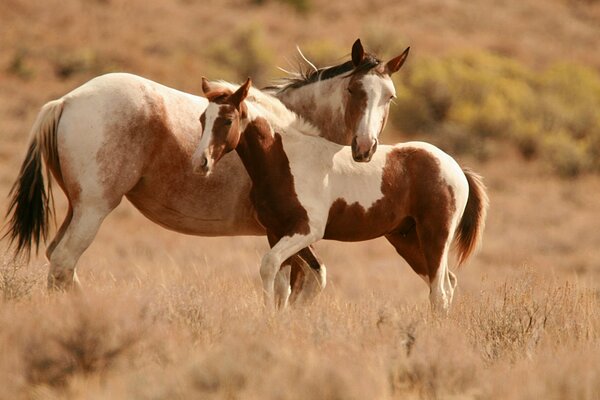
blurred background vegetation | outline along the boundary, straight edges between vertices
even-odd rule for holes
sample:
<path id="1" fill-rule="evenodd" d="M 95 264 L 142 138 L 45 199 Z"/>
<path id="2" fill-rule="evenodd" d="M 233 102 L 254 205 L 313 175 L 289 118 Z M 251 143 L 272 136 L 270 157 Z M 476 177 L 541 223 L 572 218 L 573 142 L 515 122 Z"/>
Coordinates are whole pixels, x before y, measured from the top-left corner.
<path id="1" fill-rule="evenodd" d="M 263 86 L 281 75 L 276 66 L 292 69 L 297 66 L 296 43 L 318 67 L 347 60 L 352 41 L 359 36 L 367 47 L 385 59 L 397 55 L 407 44 L 413 47 L 407 67 L 394 77 L 398 95 L 385 136 L 387 142 L 418 139 L 430 141 L 452 154 L 473 156 L 482 161 L 503 157 L 507 151 L 516 151 L 524 159 L 540 161 L 551 171 L 565 177 L 600 172 L 600 55 L 597 50 L 600 36 L 600 0 L 507 1 L 500 4 L 486 0 L 467 5 L 457 1 L 442 2 L 421 0 L 404 4 L 381 0 L 335 2 L 320 0 L 249 0 L 215 1 L 181 0 L 175 2 L 108 0 L 77 0 L 36 3 L 19 0 L 4 0 L 0 6 L 2 53 L 0 57 L 0 106 L 30 117 L 44 101 L 61 95 L 96 75 L 113 71 L 129 71 L 197 94 L 200 76 L 237 81 L 249 76 Z M 27 130 L 17 123 L 0 125 L 1 137 L 21 137 Z M 23 101 L 20 105 L 29 109 L 14 110 L 15 105 L 5 103 L 14 94 Z"/>

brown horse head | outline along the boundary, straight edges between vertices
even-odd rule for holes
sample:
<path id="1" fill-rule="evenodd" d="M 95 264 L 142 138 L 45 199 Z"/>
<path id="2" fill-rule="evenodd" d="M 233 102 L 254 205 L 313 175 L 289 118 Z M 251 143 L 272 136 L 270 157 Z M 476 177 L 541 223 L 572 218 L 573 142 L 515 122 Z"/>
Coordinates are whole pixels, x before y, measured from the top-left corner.
<path id="1" fill-rule="evenodd" d="M 407 58 L 410 48 L 406 48 L 400 55 L 385 63 L 380 63 L 373 55 L 367 54 L 358 38 L 352 48 L 352 62 L 355 70 L 350 74 L 347 88 L 345 114 L 346 129 L 354 133 L 351 145 L 353 158 L 356 162 L 366 162 L 370 161 L 377 148 L 379 136 L 384 127 L 388 117 L 390 101 L 395 97 L 395 90 L 390 76 L 399 70 Z"/>
<path id="2" fill-rule="evenodd" d="M 365 51 L 358 38 L 352 46 L 351 59 L 338 65 L 318 69 L 304 57 L 312 69 L 308 71 L 300 71 L 283 80 L 281 84 L 268 87 L 288 108 L 300 115 L 320 129 L 322 137 L 339 144 L 352 146 L 352 155 L 356 162 L 369 162 L 377 147 L 379 136 L 387 120 L 390 102 L 395 96 L 395 90 L 391 76 L 401 68 L 409 53 L 409 48 L 405 49 L 400 55 L 386 62 L 382 62 L 376 56 Z"/>
<path id="3" fill-rule="evenodd" d="M 225 88 L 213 89 L 210 83 L 203 76 L 202 81 L 203 91 L 209 101 L 209 105 L 201 116 L 200 120 L 203 130 L 199 145 L 192 158 L 192 164 L 194 172 L 204 175 L 209 175 L 214 165 L 227 153 L 235 149 L 239 141 L 241 132 L 241 120 L 246 112 L 246 107 L 243 103 L 251 86 L 250 78 L 234 92 Z"/>

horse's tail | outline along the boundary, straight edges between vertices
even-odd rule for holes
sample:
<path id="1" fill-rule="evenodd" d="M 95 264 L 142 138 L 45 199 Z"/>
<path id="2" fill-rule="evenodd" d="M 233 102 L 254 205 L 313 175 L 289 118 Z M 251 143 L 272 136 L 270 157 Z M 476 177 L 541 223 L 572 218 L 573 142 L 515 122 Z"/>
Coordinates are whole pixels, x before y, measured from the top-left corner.
<path id="1" fill-rule="evenodd" d="M 468 182 L 469 192 L 467 203 L 461 220 L 457 228 L 455 239 L 456 246 L 458 251 L 458 264 L 460 265 L 464 263 L 478 246 L 481 241 L 486 219 L 489 200 L 485 186 L 480 176 L 469 169 L 464 168 L 463 171 Z"/>
<path id="2" fill-rule="evenodd" d="M 57 127 L 62 114 L 64 103 L 63 98 L 49 102 L 43 106 L 37 117 L 31 130 L 29 147 L 18 176 L 9 193 L 10 201 L 6 217 L 10 218 L 7 222 L 7 230 L 3 237 L 9 237 L 10 245 L 15 245 L 15 257 L 24 252 L 28 259 L 31 252 L 32 243 L 35 244 L 37 254 L 41 239 L 46 240 L 50 216 L 54 213 L 54 208 L 50 172 L 51 171 L 61 180 L 61 175 L 57 144 Z M 47 191 L 44 185 L 44 180 L 42 168 L 42 156 L 46 161 Z"/>

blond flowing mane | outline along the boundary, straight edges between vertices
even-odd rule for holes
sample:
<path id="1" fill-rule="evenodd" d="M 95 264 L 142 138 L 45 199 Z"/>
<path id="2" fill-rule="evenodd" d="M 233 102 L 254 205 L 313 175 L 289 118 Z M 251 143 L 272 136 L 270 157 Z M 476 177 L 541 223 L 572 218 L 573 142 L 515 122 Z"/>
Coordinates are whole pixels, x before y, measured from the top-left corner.
<path id="1" fill-rule="evenodd" d="M 268 120 L 274 128 L 283 130 L 287 133 L 298 133 L 311 136 L 321 136 L 320 130 L 302 117 L 286 107 L 279 99 L 270 94 L 253 87 L 251 87 L 245 101 L 250 105 L 250 109 Z M 212 83 L 216 85 L 234 92 L 240 87 L 240 85 L 220 80 Z"/>

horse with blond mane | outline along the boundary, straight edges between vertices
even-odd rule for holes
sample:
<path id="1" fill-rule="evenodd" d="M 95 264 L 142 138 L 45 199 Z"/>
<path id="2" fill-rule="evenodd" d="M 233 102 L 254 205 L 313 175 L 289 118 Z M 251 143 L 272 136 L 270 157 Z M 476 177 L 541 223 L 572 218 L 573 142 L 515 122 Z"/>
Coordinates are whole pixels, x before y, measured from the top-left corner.
<path id="1" fill-rule="evenodd" d="M 350 148 L 324 140 L 318 129 L 288 109 L 278 99 L 251 88 L 250 78 L 239 88 L 224 83 L 211 83 L 203 78 L 203 89 L 210 103 L 200 118 L 204 129 L 200 142 L 192 160 L 195 171 L 209 177 L 219 161 L 233 150 L 238 154 L 252 182 L 251 197 L 260 222 L 266 229 L 271 249 L 262 259 L 260 270 L 266 305 L 273 305 L 276 287 L 285 287 L 286 266 L 280 271 L 283 262 L 290 256 L 321 239 L 344 241 L 362 241 L 384 236 L 429 286 L 431 306 L 435 310 L 447 312 L 458 280 L 448 269 L 449 253 L 453 241 L 457 246 L 459 264 L 467 260 L 481 240 L 488 206 L 486 190 L 479 176 L 467 169 L 462 169 L 454 159 L 433 145 L 421 142 L 412 142 L 387 146 L 381 145 L 369 163 L 355 163 Z M 393 87 L 387 87 L 387 96 L 394 96 Z"/>

